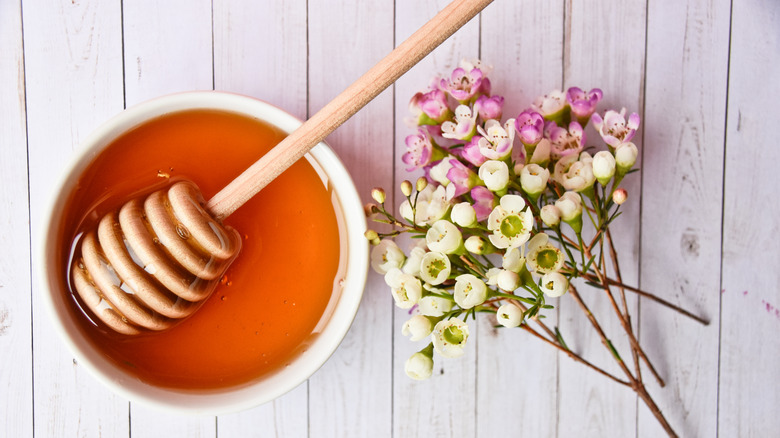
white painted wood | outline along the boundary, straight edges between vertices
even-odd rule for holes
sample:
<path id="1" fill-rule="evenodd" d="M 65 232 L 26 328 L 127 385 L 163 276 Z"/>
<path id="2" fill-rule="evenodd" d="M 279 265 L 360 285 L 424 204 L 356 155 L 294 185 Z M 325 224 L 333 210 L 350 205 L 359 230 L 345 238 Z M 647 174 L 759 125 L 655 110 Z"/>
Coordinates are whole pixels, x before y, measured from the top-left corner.
<path id="1" fill-rule="evenodd" d="M 6 359 L 0 363 L 0 436 L 31 436 L 33 432 L 32 377 L 32 346 L 29 223 L 27 163 L 22 26 L 19 2 L 1 2 L 0 7 L 0 41 L 4 42 L 0 57 L 0 133 L 0 173 L 2 180 L 0 187 L 0 247 L 13 249 L 0 252 L 0 350 Z"/>
<path id="2" fill-rule="evenodd" d="M 373 437 L 390 436 L 392 405 L 391 369 L 392 353 L 392 306 L 381 278 L 371 277 L 367 285 L 361 306 L 352 327 L 340 347 L 330 359 L 309 381 L 309 437 L 358 437 L 370 432 Z M 313 114 L 393 49 L 393 3 L 387 2 L 369 4 L 358 0 L 346 0 L 337 2 L 310 1 L 308 5 L 309 55 L 308 73 L 309 81 L 309 114 Z M 351 174 L 361 196 L 367 203 L 372 187 L 378 185 L 390 186 L 392 179 L 393 140 L 392 133 L 392 90 L 387 90 L 327 138 Z"/>
<path id="3" fill-rule="evenodd" d="M 780 154 L 774 145 L 774 135 L 780 114 L 777 104 L 780 86 L 772 79 L 780 74 L 780 36 L 776 30 L 780 25 L 780 3 L 769 1 L 734 1 L 733 6 L 728 101 L 727 140 L 726 147 L 722 268 L 720 378 L 718 436 L 769 436 L 777 433 L 780 423 L 776 408 L 780 403 L 780 368 L 778 364 L 780 341 L 776 335 L 780 327 L 780 275 L 777 268 L 780 264 L 780 251 L 775 237 L 778 230 L 780 208 L 772 200 L 776 197 Z"/>
<path id="4" fill-rule="evenodd" d="M 667 381 L 667 388 L 648 385 L 668 420 L 681 436 L 716 436 L 720 268 L 719 264 L 722 197 L 722 175 L 728 53 L 729 1 L 703 3 L 691 1 L 662 5 L 651 1 L 649 5 L 643 161 L 641 267 L 641 287 L 708 319 L 711 325 L 705 326 L 645 299 L 641 303 L 641 339 Z M 664 433 L 648 410 L 639 408 L 638 431 L 640 436 L 655 437 Z"/>
<path id="5" fill-rule="evenodd" d="M 472 320 L 468 320 L 470 335 L 465 355 L 454 360 L 434 355 L 433 377 L 420 383 L 405 375 L 404 364 L 411 355 L 428 345 L 426 341 L 412 342 L 401 334 L 402 325 L 410 316 L 407 311 L 395 309 L 393 327 L 393 437 L 425 437 L 474 436 L 476 432 L 476 383 L 475 379 L 480 325 Z M 395 211 L 403 199 L 398 186 L 405 178 L 414 181 L 422 172 L 408 173 L 401 159 L 405 149 L 404 138 L 416 131 L 407 125 L 404 119 L 410 117 L 408 104 L 412 96 L 419 91 L 425 91 L 434 75 L 448 75 L 459 65 L 461 58 L 475 59 L 479 57 L 479 18 L 474 18 L 397 82 L 395 89 L 395 187 L 388 187 L 396 196 Z M 395 35 L 396 43 L 402 41 L 445 6 L 449 1 L 426 0 L 422 1 L 397 1 L 396 6 Z M 381 293 L 388 302 L 392 302 L 389 288 L 382 284 Z"/>
<path id="6" fill-rule="evenodd" d="M 149 0 L 122 1 L 124 34 L 125 87 L 128 106 L 159 96 L 181 91 L 202 90 L 209 90 L 213 88 L 211 12 L 211 2 L 205 0 L 191 1 L 183 0 L 160 2 Z"/>
<path id="7" fill-rule="evenodd" d="M 641 113 L 645 34 L 645 1 L 611 2 L 566 2 L 564 56 L 564 87 L 578 86 L 584 89 L 601 88 L 605 96 L 598 109 L 601 113 L 612 107 L 618 110 L 624 106 L 631 112 Z M 563 358 L 559 359 L 559 397 L 558 436 L 633 436 L 636 428 L 635 396 L 630 389 L 622 387 L 575 362 Z M 561 300 L 559 319 L 562 332 L 570 347 L 589 360 L 618 376 L 623 374 L 574 300 Z M 622 185 L 629 193 L 629 199 L 622 207 L 623 214 L 612 226 L 624 281 L 636 284 L 638 269 L 638 234 L 640 181 L 637 175 L 630 175 Z M 597 317 L 608 336 L 619 351 L 630 369 L 634 369 L 627 338 L 603 292 L 581 286 L 580 292 L 583 299 Z M 606 148 L 599 137 L 590 126 L 587 144 L 598 145 L 599 150 Z M 636 301 L 629 296 L 629 307 L 636 327 L 637 314 Z M 635 138 L 635 142 L 641 149 L 641 142 Z"/>
<path id="8" fill-rule="evenodd" d="M 253 2 L 226 0 L 214 2 L 213 9 L 215 89 L 253 96 L 280 107 L 297 117 L 305 120 L 307 113 L 307 61 L 306 2 L 301 0 L 293 2 Z M 277 432 L 277 436 L 292 437 L 308 436 L 308 381 L 281 397 L 256 408 L 218 418 L 218 436 L 265 437 L 270 429 Z"/>
<path id="9" fill-rule="evenodd" d="M 493 437 L 505 435 L 529 437 L 555 436 L 558 418 L 557 405 L 557 393 L 558 361 L 570 360 L 546 344 L 521 330 L 495 329 L 496 319 L 483 315 L 479 330 L 477 381 L 477 437 Z M 492 93 L 505 96 L 503 120 L 515 117 L 530 105 L 533 99 L 552 90 L 561 88 L 563 43 L 563 3 L 543 1 L 496 2 L 483 12 L 481 24 L 481 59 L 495 68 L 491 75 Z M 551 328 L 557 324 L 557 310 L 546 313 L 545 323 Z M 513 29 L 514 31 L 496 32 L 495 29 Z M 507 407 L 511 407 L 512 414 L 507 416 Z M 514 147 L 523 147 L 518 142 Z"/>
<path id="10" fill-rule="evenodd" d="M 24 36 L 30 193 L 30 225 L 32 230 L 40 230 L 43 204 L 54 187 L 63 163 L 70 159 L 82 139 L 107 117 L 122 109 L 121 13 L 118 3 L 97 1 L 40 3 L 30 1 L 22 3 Z M 33 315 L 34 435 L 39 436 L 86 436 L 90 435 L 125 436 L 129 434 L 128 403 L 108 391 L 76 363 L 53 327 L 39 299 L 40 287 L 33 276 Z M 37 245 L 38 231 L 33 233 L 33 244 Z M 37 246 L 33 246 L 33 256 L 37 256 Z M 33 257 L 33 269 L 39 269 Z"/>
<path id="11" fill-rule="evenodd" d="M 159 96 L 181 91 L 212 89 L 212 55 L 211 2 L 206 0 L 194 1 L 157 2 L 136 0 L 123 2 L 124 51 L 125 67 L 125 98 L 128 106 Z M 216 437 L 216 417 L 176 415 L 158 411 L 133 403 L 130 412 L 131 430 L 134 437 Z"/>

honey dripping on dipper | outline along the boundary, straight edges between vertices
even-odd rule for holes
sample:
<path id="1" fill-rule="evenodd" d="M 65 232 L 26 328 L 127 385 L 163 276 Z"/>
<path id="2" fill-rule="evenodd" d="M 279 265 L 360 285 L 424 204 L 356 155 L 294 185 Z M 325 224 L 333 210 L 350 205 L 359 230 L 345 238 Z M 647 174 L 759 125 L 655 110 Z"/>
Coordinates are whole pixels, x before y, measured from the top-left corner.
<path id="1" fill-rule="evenodd" d="M 145 198 L 134 199 L 101 218 L 96 229 L 87 230 L 78 244 L 70 269 L 75 290 L 92 313 L 109 328 L 121 334 L 136 335 L 146 332 L 164 330 L 191 315 L 210 294 L 240 250 L 241 238 L 236 230 L 222 225 L 222 221 L 386 88 L 453 33 L 488 5 L 493 0 L 455 0 L 340 94 L 207 202 L 194 183 L 187 181 L 176 182 L 167 189 L 154 192 Z"/>

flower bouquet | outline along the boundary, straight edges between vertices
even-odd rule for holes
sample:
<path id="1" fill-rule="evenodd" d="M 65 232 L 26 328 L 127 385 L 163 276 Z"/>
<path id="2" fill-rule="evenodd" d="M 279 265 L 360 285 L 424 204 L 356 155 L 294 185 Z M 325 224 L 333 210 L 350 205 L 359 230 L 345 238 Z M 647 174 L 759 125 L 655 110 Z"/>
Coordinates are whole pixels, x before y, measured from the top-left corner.
<path id="1" fill-rule="evenodd" d="M 409 172 L 425 173 L 413 183 L 407 180 L 400 185 L 404 198 L 396 214 L 385 206 L 386 192 L 378 187 L 371 192 L 376 203 L 367 204 L 365 212 L 377 222 L 391 225 L 389 231 L 367 230 L 366 237 L 372 244 L 371 263 L 374 270 L 383 275 L 398 308 L 410 309 L 411 318 L 403 324 L 403 333 L 414 341 L 430 338 L 428 345 L 405 361 L 406 375 L 417 380 L 431 377 L 434 355 L 450 358 L 461 356 L 470 334 L 468 320 L 487 312 L 499 326 L 523 330 L 606 377 L 635 391 L 671 436 L 676 435 L 645 388 L 639 366 L 643 362 L 662 386 L 663 382 L 637 341 L 626 301 L 626 290 L 650 298 L 700 321 L 695 316 L 651 294 L 623 284 L 610 226 L 619 216 L 628 193 L 619 185 L 633 169 L 639 151 L 632 141 L 641 122 L 638 115 L 625 110 L 596 112 L 603 91 L 571 88 L 564 92 L 556 90 L 535 100 L 529 108 L 502 123 L 503 96 L 491 95 L 490 68 L 478 61 L 464 61 L 447 77 L 436 77 L 428 90 L 413 95 L 410 104 L 415 132 L 405 138 L 406 153 L 401 157 Z M 557 327 L 551 328 L 544 322 L 545 313 L 566 293 L 578 304 L 625 376 L 616 376 L 589 362 L 568 347 Z M 599 289 L 608 299 L 629 342 L 634 368 L 630 369 L 572 283 L 575 279 Z M 599 149 L 587 145 L 585 128 L 591 122 L 603 144 Z M 405 233 L 417 242 L 405 253 L 393 238 Z"/>

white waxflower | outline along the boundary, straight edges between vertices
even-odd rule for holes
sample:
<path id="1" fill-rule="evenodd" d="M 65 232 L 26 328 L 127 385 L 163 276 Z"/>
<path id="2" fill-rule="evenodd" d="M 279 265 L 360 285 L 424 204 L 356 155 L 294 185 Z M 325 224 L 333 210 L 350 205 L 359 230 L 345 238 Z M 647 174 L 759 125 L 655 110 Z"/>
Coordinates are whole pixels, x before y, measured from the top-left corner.
<path id="1" fill-rule="evenodd" d="M 404 201 L 399 208 L 400 215 L 411 223 L 414 215 L 415 224 L 419 225 L 430 224 L 444 217 L 449 209 L 450 205 L 446 198 L 446 189 L 442 186 L 438 186 L 431 184 L 418 193 L 416 205 L 416 215 L 412 208 L 412 205 L 408 199 Z"/>
<path id="2" fill-rule="evenodd" d="M 617 172 L 620 175 L 624 175 L 632 168 L 636 161 L 638 154 L 638 150 L 635 144 L 631 142 L 625 142 L 618 145 L 615 149 L 615 156 Z"/>
<path id="3" fill-rule="evenodd" d="M 555 163 L 553 175 L 553 180 L 563 185 L 564 181 L 564 175 L 567 174 L 570 168 L 578 159 L 578 154 L 570 154 L 562 157 Z"/>
<path id="4" fill-rule="evenodd" d="M 423 339 L 430 335 L 433 329 L 433 325 L 430 319 L 420 314 L 413 316 L 402 325 L 402 335 L 410 337 L 410 341 L 418 341 Z"/>
<path id="5" fill-rule="evenodd" d="M 401 269 L 404 273 L 409 274 L 415 276 L 419 276 L 420 272 L 422 259 L 426 252 L 424 248 L 420 246 L 414 246 L 410 251 L 410 253 L 406 261 Z"/>
<path id="6" fill-rule="evenodd" d="M 520 280 L 519 274 L 513 271 L 502 269 L 497 278 L 497 283 L 498 287 L 504 291 L 508 292 L 512 292 L 516 290 L 519 286 Z"/>
<path id="7" fill-rule="evenodd" d="M 423 316 L 440 317 L 451 310 L 453 306 L 453 302 L 448 299 L 431 295 L 429 295 L 421 298 L 418 304 L 418 309 Z"/>
<path id="8" fill-rule="evenodd" d="M 502 265 L 503 269 L 519 273 L 525 264 L 525 259 L 519 247 L 514 247 L 506 250 L 505 254 L 503 256 L 502 261 Z"/>
<path id="9" fill-rule="evenodd" d="M 563 267 L 564 259 L 562 252 L 557 248 L 550 244 L 548 236 L 544 233 L 538 233 L 529 241 L 528 246 L 527 262 L 531 270 L 542 274 L 559 271 Z"/>
<path id="10" fill-rule="evenodd" d="M 593 170 L 592 164 L 593 160 L 591 156 L 586 152 L 582 152 L 578 161 L 572 163 L 567 172 L 562 175 L 562 184 L 566 190 L 580 192 L 589 188 L 592 187 L 596 180 Z"/>
<path id="11" fill-rule="evenodd" d="M 561 211 L 561 219 L 567 222 L 580 218 L 582 213 L 581 196 L 575 192 L 567 191 L 555 202 L 555 206 Z"/>
<path id="12" fill-rule="evenodd" d="M 462 356 L 464 353 L 464 348 L 469 336 L 469 329 L 467 324 L 459 319 L 455 318 L 444 320 L 437 323 L 431 335 L 434 348 L 437 353 L 446 358 L 453 358 Z"/>
<path id="13" fill-rule="evenodd" d="M 454 289 L 454 300 L 462 309 L 468 309 L 479 305 L 483 303 L 487 297 L 487 286 L 482 280 L 471 274 L 462 274 L 456 278 L 456 283 Z"/>
<path id="14" fill-rule="evenodd" d="M 601 151 L 594 154 L 592 165 L 592 171 L 597 180 L 605 187 L 614 175 L 616 167 L 616 160 L 610 151 Z"/>
<path id="15" fill-rule="evenodd" d="M 446 220 L 437 220 L 426 233 L 426 241 L 428 248 L 432 251 L 440 252 L 446 254 L 450 254 L 458 251 L 463 243 L 462 235 L 459 229 L 453 224 Z"/>
<path id="16" fill-rule="evenodd" d="M 422 351 L 414 353 L 406 362 L 404 368 L 406 375 L 411 378 L 417 380 L 423 380 L 427 379 L 432 375 L 433 361 L 431 354 L 426 354 Z"/>
<path id="17" fill-rule="evenodd" d="M 506 188 L 509 182 L 509 174 L 507 164 L 503 161 L 491 160 L 486 161 L 480 166 L 478 174 L 479 178 L 482 179 L 488 189 L 494 192 L 502 190 Z"/>
<path id="18" fill-rule="evenodd" d="M 465 240 L 464 245 L 467 251 L 474 254 L 484 254 L 487 249 L 487 243 L 482 237 L 478 236 L 470 236 Z"/>
<path id="19" fill-rule="evenodd" d="M 453 222 L 461 227 L 468 228 L 473 226 L 477 223 L 476 212 L 472 205 L 467 202 L 462 202 L 454 205 L 450 213 L 450 216 Z"/>
<path id="20" fill-rule="evenodd" d="M 494 286 L 498 285 L 498 275 L 500 274 L 501 270 L 500 268 L 491 268 L 485 273 L 485 277 L 487 280 L 487 285 Z"/>
<path id="21" fill-rule="evenodd" d="M 542 138 L 535 148 L 531 157 L 527 162 L 531 164 L 538 164 L 543 167 L 546 167 L 549 162 L 551 150 L 551 144 L 550 140 L 546 138 Z"/>
<path id="22" fill-rule="evenodd" d="M 550 175 L 549 170 L 546 169 L 537 164 L 529 164 L 524 166 L 520 174 L 520 179 L 522 190 L 535 199 L 547 187 L 547 183 Z"/>
<path id="23" fill-rule="evenodd" d="M 411 275 L 403 273 L 399 268 L 391 268 L 385 275 L 385 281 L 390 288 L 396 304 L 399 308 L 408 309 L 414 306 L 421 299 L 422 293 L 422 286 L 419 279 Z"/>
<path id="24" fill-rule="evenodd" d="M 559 208 L 552 204 L 541 207 L 540 216 L 543 222 L 548 226 L 552 228 L 556 226 L 560 223 L 561 217 L 561 212 Z"/>
<path id="25" fill-rule="evenodd" d="M 500 306 L 497 310 L 496 314 L 497 322 L 501 325 L 505 327 L 510 328 L 518 327 L 522 321 L 522 310 L 518 307 L 512 304 L 507 303 Z"/>
<path id="26" fill-rule="evenodd" d="M 541 288 L 545 295 L 552 297 L 561 297 L 568 289 L 568 280 L 564 275 L 558 272 L 550 272 L 543 275 L 541 279 Z"/>
<path id="27" fill-rule="evenodd" d="M 435 165 L 431 167 L 429 174 L 432 179 L 437 182 L 441 185 L 445 187 L 449 185 L 450 181 L 447 177 L 447 173 L 452 167 L 452 165 L 449 158 L 445 158 Z"/>
<path id="28" fill-rule="evenodd" d="M 382 239 L 379 244 L 373 247 L 371 251 L 371 266 L 376 272 L 383 275 L 393 268 L 401 268 L 406 258 L 404 254 L 394 241 L 390 239 Z"/>
<path id="29" fill-rule="evenodd" d="M 427 283 L 433 285 L 438 285 L 444 282 L 449 277 L 451 270 L 451 264 L 449 259 L 444 253 L 433 251 L 427 253 L 422 257 L 420 265 L 420 277 Z"/>
<path id="30" fill-rule="evenodd" d="M 527 208 L 524 199 L 517 195 L 505 195 L 501 197 L 498 206 L 493 209 L 488 218 L 488 229 L 493 232 L 489 237 L 490 241 L 495 247 L 504 249 L 506 248 L 517 247 L 523 244 L 529 239 L 534 220 L 530 208 Z"/>

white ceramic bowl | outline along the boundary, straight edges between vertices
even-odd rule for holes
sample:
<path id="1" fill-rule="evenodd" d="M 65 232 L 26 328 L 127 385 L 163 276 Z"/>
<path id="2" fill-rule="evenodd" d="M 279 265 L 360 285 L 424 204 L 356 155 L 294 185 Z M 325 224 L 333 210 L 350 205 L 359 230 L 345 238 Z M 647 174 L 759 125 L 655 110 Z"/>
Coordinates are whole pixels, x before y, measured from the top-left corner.
<path id="1" fill-rule="evenodd" d="M 350 327 L 359 305 L 365 285 L 368 263 L 368 248 L 363 234 L 366 229 L 363 207 L 351 178 L 334 152 L 323 142 L 316 146 L 305 156 L 323 178 L 327 178 L 336 195 L 336 213 L 340 234 L 340 251 L 342 288 L 330 302 L 305 351 L 292 360 L 289 365 L 244 386 L 199 392 L 168 389 L 153 386 L 125 373 L 83 336 L 67 308 L 66 297 L 56 273 L 62 271 L 57 247 L 57 235 L 63 213 L 64 204 L 80 175 L 100 151 L 125 132 L 151 119 L 174 112 L 196 109 L 210 109 L 242 114 L 262 120 L 287 132 L 293 132 L 302 122 L 279 108 L 253 98 L 221 92 L 186 92 L 158 98 L 129 108 L 103 124 L 82 145 L 79 154 L 68 167 L 48 204 L 39 243 L 40 293 L 49 311 L 55 330 L 60 333 L 79 363 L 90 371 L 100 382 L 127 399 L 169 411 L 213 415 L 237 411 L 256 406 L 278 397 L 304 382 L 325 363 L 338 346 Z"/>

